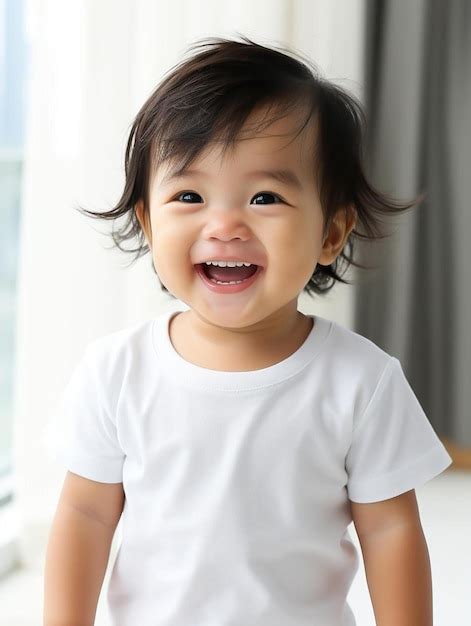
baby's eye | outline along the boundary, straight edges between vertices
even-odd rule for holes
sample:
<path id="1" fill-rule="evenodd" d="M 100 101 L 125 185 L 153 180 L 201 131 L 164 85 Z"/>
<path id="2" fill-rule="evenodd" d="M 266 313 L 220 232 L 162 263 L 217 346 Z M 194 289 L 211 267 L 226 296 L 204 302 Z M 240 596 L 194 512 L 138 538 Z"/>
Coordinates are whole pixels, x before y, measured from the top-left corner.
<path id="1" fill-rule="evenodd" d="M 283 201 L 276 195 L 269 192 L 261 192 L 255 196 L 253 197 L 258 198 L 259 198 L 263 196 L 270 196 L 275 198 L 279 198 L 277 199 L 281 202 Z M 272 204 L 274 202 L 268 202 L 268 204 Z"/>
<path id="2" fill-rule="evenodd" d="M 180 201 L 180 198 L 183 196 L 187 196 L 196 195 L 196 196 L 200 195 L 194 192 L 188 191 L 187 191 L 180 193 L 175 199 L 178 201 Z"/>

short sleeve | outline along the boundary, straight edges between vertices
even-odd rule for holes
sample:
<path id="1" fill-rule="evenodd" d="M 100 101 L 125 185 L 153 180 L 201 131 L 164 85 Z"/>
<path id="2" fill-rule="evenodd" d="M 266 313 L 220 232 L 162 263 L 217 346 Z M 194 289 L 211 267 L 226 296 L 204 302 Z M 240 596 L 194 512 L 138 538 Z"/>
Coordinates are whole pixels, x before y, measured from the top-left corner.
<path id="1" fill-rule="evenodd" d="M 96 352 L 90 344 L 75 368 L 65 388 L 47 427 L 46 446 L 53 458 L 72 472 L 95 481 L 110 483 L 122 482 L 122 473 L 124 454 L 119 444 L 116 427 L 111 408 L 112 404 L 105 392 L 107 386 L 103 384 L 100 376 L 102 372 L 96 357 Z"/>
<path id="2" fill-rule="evenodd" d="M 452 464 L 452 460 L 435 432 L 405 376 L 400 362 L 392 356 L 385 369 L 364 413 L 353 430 L 351 446 L 346 456 L 345 467 L 348 474 L 347 490 L 349 499 L 354 502 L 365 503 L 388 499 L 420 486 L 442 472 Z"/>

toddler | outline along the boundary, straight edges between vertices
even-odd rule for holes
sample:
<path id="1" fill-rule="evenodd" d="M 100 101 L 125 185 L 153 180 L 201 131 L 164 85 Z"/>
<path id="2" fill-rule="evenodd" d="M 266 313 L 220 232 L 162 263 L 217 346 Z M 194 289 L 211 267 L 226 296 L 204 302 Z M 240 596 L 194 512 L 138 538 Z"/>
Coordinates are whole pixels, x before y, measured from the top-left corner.
<path id="1" fill-rule="evenodd" d="M 414 490 L 446 469 L 452 461 L 424 413 L 405 376 L 400 361 L 364 337 L 323 316 L 302 314 L 296 305 L 301 292 L 323 295 L 340 280 L 339 261 L 356 264 L 350 256 L 354 237 L 380 239 L 379 218 L 401 212 L 415 205 L 394 202 L 374 189 L 364 177 L 361 148 L 364 113 L 353 95 L 320 77 L 309 61 L 279 48 L 265 47 L 242 36 L 240 41 L 212 37 L 168 73 L 138 113 L 131 130 L 125 156 L 125 187 L 119 202 L 110 212 L 85 214 L 110 220 L 127 215 L 125 226 L 111 234 L 118 248 L 127 239 L 138 238 L 137 258 L 149 250 L 153 269 L 164 291 L 188 306 L 94 340 L 87 346 L 61 398 L 59 416 L 65 427 L 56 452 L 67 470 L 47 546 L 44 595 L 44 626 L 92 626 L 116 528 L 121 518 L 122 540 L 109 578 L 107 601 L 113 626 L 352 626 L 357 623 L 346 598 L 360 561 L 347 527 L 353 521 L 361 546 L 376 623 L 380 626 L 432 626 L 432 580 L 428 554 Z"/>

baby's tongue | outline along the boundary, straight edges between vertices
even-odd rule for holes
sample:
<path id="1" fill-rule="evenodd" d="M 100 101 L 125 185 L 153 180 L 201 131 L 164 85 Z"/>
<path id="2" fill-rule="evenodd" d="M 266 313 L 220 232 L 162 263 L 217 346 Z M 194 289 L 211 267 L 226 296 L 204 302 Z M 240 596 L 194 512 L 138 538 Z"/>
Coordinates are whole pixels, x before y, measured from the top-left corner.
<path id="1" fill-rule="evenodd" d="M 240 267 L 222 267 L 203 264 L 204 270 L 207 276 L 216 280 L 227 282 L 233 280 L 243 280 L 253 275 L 257 271 L 257 266 L 253 265 L 248 267 L 244 266 Z"/>

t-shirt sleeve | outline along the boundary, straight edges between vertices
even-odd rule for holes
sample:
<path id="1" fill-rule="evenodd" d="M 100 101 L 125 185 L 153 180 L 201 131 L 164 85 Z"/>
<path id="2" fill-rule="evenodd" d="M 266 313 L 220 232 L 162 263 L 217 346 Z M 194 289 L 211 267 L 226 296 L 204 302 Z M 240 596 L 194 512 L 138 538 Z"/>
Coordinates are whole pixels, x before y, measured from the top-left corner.
<path id="1" fill-rule="evenodd" d="M 353 428 L 352 441 L 346 457 L 345 467 L 348 474 L 347 490 L 349 499 L 354 502 L 365 503 L 388 499 L 420 486 L 442 472 L 452 464 L 452 460 L 435 432 L 405 376 L 398 358 L 391 357 L 367 406 L 357 425 Z"/>
<path id="2" fill-rule="evenodd" d="M 111 386 L 104 384 L 102 368 L 93 344 L 89 344 L 73 372 L 61 396 L 49 425 L 49 437 L 46 444 L 53 458 L 72 472 L 95 481 L 110 483 L 122 482 L 122 474 L 124 454 L 118 440 L 118 435 L 112 408 L 114 403 L 109 396 Z"/>

